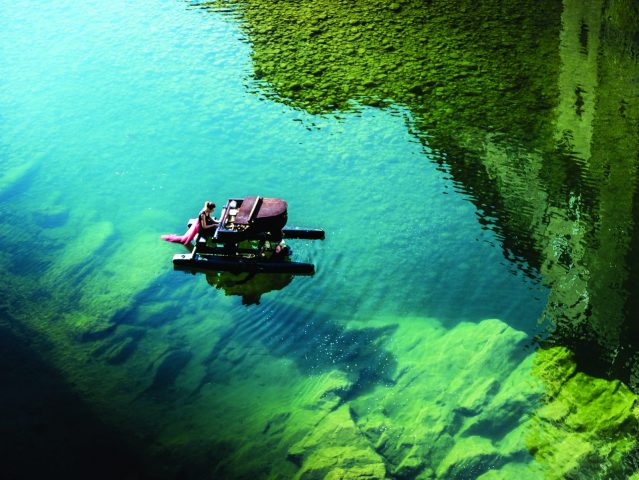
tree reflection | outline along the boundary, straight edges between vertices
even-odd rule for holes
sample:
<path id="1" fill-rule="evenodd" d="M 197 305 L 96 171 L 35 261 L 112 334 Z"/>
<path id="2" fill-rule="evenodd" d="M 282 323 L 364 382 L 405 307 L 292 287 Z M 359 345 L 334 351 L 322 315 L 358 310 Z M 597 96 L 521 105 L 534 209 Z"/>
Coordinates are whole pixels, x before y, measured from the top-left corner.
<path id="1" fill-rule="evenodd" d="M 252 44 L 255 86 L 258 93 L 314 113 L 356 109 L 361 105 L 381 107 L 398 103 L 411 110 L 410 128 L 475 203 L 480 222 L 497 231 L 506 258 L 548 286 L 550 292 L 545 317 L 550 323 L 548 343 L 568 346 L 575 352 L 579 368 L 592 374 L 622 379 L 637 390 L 636 367 L 639 335 L 633 321 L 639 308 L 633 294 L 637 281 L 638 236 L 636 227 L 639 156 L 639 6 L 630 0 L 542 2 L 452 2 L 440 0 L 386 4 L 371 2 L 267 2 L 260 0 L 235 0 L 202 4 L 206 8 L 234 7 Z"/>

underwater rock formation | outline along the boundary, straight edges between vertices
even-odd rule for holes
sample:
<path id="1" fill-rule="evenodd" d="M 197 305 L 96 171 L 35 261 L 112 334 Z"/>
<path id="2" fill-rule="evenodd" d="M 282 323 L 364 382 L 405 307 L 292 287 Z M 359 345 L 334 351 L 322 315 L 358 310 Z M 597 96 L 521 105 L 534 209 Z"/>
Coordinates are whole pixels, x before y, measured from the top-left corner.
<path id="1" fill-rule="evenodd" d="M 0 172 L 0 201 L 4 201 L 10 197 L 19 193 L 27 189 L 32 180 L 35 173 L 39 169 L 39 164 L 35 160 L 24 164 L 8 166 L 4 165 Z"/>
<path id="2" fill-rule="evenodd" d="M 288 386 L 292 395 L 302 391 L 292 410 L 272 414 L 260 432 L 251 433 L 246 423 L 243 445 L 226 460 L 228 475 L 268 478 L 285 472 L 284 458 L 294 468 L 289 476 L 298 479 L 350 478 L 454 479 L 465 478 L 504 478 L 516 474 L 524 478 L 625 478 L 634 471 L 639 419 L 636 396 L 619 382 L 593 378 L 578 372 L 573 359 L 567 350 L 558 348 L 529 353 L 525 349 L 526 335 L 497 320 L 486 320 L 477 324 L 463 323 L 448 331 L 430 318 L 403 318 L 397 330 L 384 344 L 399 361 L 393 380 L 361 393 L 344 372 L 334 371 L 295 381 Z M 375 325 L 388 325 L 392 318 L 372 320 Z"/>
<path id="3" fill-rule="evenodd" d="M 384 458 L 391 478 L 476 478 L 491 469 L 498 469 L 512 462 L 530 463 L 531 459 L 522 438 L 528 416 L 542 394 L 538 384 L 532 382 L 529 375 L 531 358 L 522 351 L 527 336 L 497 320 L 486 320 L 477 324 L 460 324 L 449 331 L 418 319 L 403 319 L 397 335 L 393 339 L 393 351 L 403 359 L 393 384 L 378 388 L 373 392 L 353 400 L 352 407 L 361 430 Z"/>
<path id="4" fill-rule="evenodd" d="M 325 416 L 315 427 L 312 432 L 297 443 L 289 448 L 288 459 L 293 462 L 300 465 L 300 471 L 296 474 L 295 479 L 303 480 L 322 479 L 370 479 L 381 480 L 386 478 L 386 469 L 383 459 L 361 433 L 354 421 L 348 405 L 343 405 Z"/>
<path id="5" fill-rule="evenodd" d="M 639 432 L 639 405 L 637 396 L 618 380 L 611 381 L 590 377 L 576 370 L 573 355 L 565 348 L 558 347 L 536 352 L 533 367 L 533 375 L 541 379 L 544 389 L 544 403 L 536 412 L 526 436 L 526 444 L 537 460 L 542 465 L 545 478 L 553 479 L 570 478 L 627 478 L 636 469 L 637 439 Z"/>

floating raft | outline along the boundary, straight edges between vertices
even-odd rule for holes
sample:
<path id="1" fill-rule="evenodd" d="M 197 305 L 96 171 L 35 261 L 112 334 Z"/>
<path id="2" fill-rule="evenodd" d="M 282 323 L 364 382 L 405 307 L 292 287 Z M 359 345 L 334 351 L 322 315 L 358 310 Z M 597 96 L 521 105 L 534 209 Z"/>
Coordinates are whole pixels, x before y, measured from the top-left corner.
<path id="1" fill-rule="evenodd" d="M 325 236 L 324 230 L 285 226 L 288 218 L 286 200 L 256 196 L 241 198 L 230 198 L 222 209 L 220 218 L 212 236 L 202 237 L 196 236 L 192 253 L 176 254 L 173 258 L 174 268 L 194 272 L 226 271 L 231 272 L 276 273 L 288 273 L 296 275 L 312 275 L 316 272 L 313 264 L 290 261 L 290 251 L 276 253 L 264 245 L 278 244 L 284 239 L 324 240 Z M 257 242 L 258 248 L 246 248 L 244 242 Z M 190 219 L 188 223 L 189 228 L 196 223 L 199 219 Z"/>

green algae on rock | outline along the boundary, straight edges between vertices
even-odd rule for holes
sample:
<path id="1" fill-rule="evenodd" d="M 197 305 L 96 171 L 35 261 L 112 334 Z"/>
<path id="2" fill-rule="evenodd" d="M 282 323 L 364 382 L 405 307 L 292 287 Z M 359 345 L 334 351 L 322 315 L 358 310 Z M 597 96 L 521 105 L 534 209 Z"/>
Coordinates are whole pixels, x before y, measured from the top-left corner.
<path id="1" fill-rule="evenodd" d="M 348 406 L 344 404 L 321 420 L 311 433 L 289 449 L 288 458 L 301 467 L 295 478 L 300 480 L 325 479 L 368 479 L 381 480 L 386 478 L 386 470 L 383 459 L 361 433 L 354 421 Z"/>
<path id="2" fill-rule="evenodd" d="M 207 445 L 214 433 L 219 451 L 193 472 L 213 471 L 228 478 L 363 479 L 412 478 L 416 479 L 507 478 L 516 472 L 522 479 L 579 477 L 587 474 L 594 478 L 603 471 L 631 473 L 637 421 L 636 396 L 618 382 L 595 379 L 577 372 L 573 359 L 566 349 L 551 349 L 529 354 L 523 349 L 528 337 L 498 320 L 486 320 L 477 324 L 462 323 L 448 330 L 433 319 L 415 318 L 376 318 L 361 325 L 392 332 L 382 343 L 398 364 L 388 381 L 360 388 L 358 376 L 335 369 L 314 374 L 301 370 L 289 358 L 269 355 L 267 345 L 241 345 L 218 332 L 223 345 L 214 352 L 218 371 L 229 371 L 227 376 L 207 377 L 207 383 L 198 386 L 201 369 L 191 369 L 180 382 L 177 398 L 191 390 L 190 402 L 178 412 L 162 411 L 173 419 L 157 440 L 157 447 L 178 452 L 197 441 Z M 228 411 L 224 418 L 211 419 L 193 426 L 191 418 L 204 418 L 207 411 Z M 196 350 L 192 350 L 199 358 L 190 359 L 191 365 L 205 362 Z M 357 330 L 358 321 L 349 327 Z M 188 443 L 183 433 L 189 430 Z"/>
<path id="3" fill-rule="evenodd" d="M 536 412 L 526 437 L 527 445 L 543 469 L 546 478 L 552 479 L 571 478 L 627 478 L 631 473 L 635 473 L 639 430 L 639 404 L 637 396 L 620 382 L 594 378 L 576 370 L 572 353 L 564 348 L 557 347 L 537 351 L 532 371 L 543 383 L 545 390 L 543 404 Z"/>
<path id="4" fill-rule="evenodd" d="M 487 320 L 478 324 L 463 323 L 448 331 L 431 318 L 379 318 L 362 323 L 368 328 L 387 329 L 390 324 L 396 326 L 383 345 L 399 360 L 394 375 L 386 382 L 362 390 L 357 377 L 335 370 L 302 378 L 282 359 L 265 361 L 258 348 L 243 359 L 243 371 L 255 372 L 240 382 L 235 378 L 218 379 L 201 391 L 202 396 L 242 398 L 242 391 L 251 388 L 251 375 L 257 379 L 270 378 L 269 384 L 261 387 L 260 401 L 250 413 L 251 422 L 231 423 L 223 430 L 236 432 L 224 441 L 237 445 L 224 463 L 230 476 L 253 475 L 257 478 L 275 478 L 286 469 L 284 459 L 295 468 L 289 478 L 303 479 L 426 478 L 471 478 L 501 467 L 508 471 L 525 462 L 534 472 L 535 464 L 523 441 L 531 404 L 542 395 L 541 385 L 529 376 L 532 358 L 520 349 L 527 336 L 498 320 Z M 282 412 L 283 401 L 266 400 L 281 391 L 275 385 L 286 385 L 286 397 L 296 398 L 288 410 Z M 234 342 L 216 354 L 216 361 L 221 362 L 235 351 Z M 483 428 L 491 419 L 496 423 L 493 429 Z M 271 368 L 274 360 L 280 368 Z"/>
<path id="5" fill-rule="evenodd" d="M 398 359 L 398 371 L 392 383 L 379 386 L 350 400 L 351 416 L 362 433 L 384 461 L 390 478 L 507 478 L 508 472 L 527 471 L 523 478 L 623 478 L 634 471 L 639 420 L 636 396 L 619 382 L 593 378 L 575 371 L 574 359 L 566 349 L 553 349 L 527 354 L 522 349 L 526 336 L 497 320 L 486 320 L 477 324 L 460 324 L 450 331 L 416 319 L 404 318 L 387 346 Z"/>
<path id="6" fill-rule="evenodd" d="M 392 103 L 407 105 L 413 113 L 419 130 L 431 136 L 449 130 L 451 134 L 461 126 L 488 127 L 517 135 L 522 139 L 535 139 L 535 130 L 544 129 L 545 114 L 524 118 L 519 112 L 546 112 L 555 93 L 554 87 L 544 79 L 552 76 L 553 64 L 557 57 L 555 45 L 547 40 L 559 35 L 560 5 L 555 2 L 531 2 L 523 0 L 507 4 L 439 1 L 390 3 L 374 0 L 353 2 L 303 1 L 266 2 L 259 0 L 208 1 L 199 5 L 214 9 L 239 6 L 233 11 L 241 14 L 253 50 L 254 74 L 265 94 L 313 113 L 353 109 L 356 104 L 382 107 Z M 495 10 L 500 12 L 499 19 L 495 19 Z"/>
<path id="7" fill-rule="evenodd" d="M 39 167 L 38 162 L 32 160 L 32 161 L 17 165 L 3 165 L 3 167 L 0 171 L 0 200 L 4 200 L 25 186 L 23 185 L 31 180 L 34 173 Z"/>
<path id="8" fill-rule="evenodd" d="M 351 402 L 358 425 L 385 460 L 390 476 L 402 478 L 475 478 L 491 469 L 497 469 L 510 463 L 532 460 L 518 430 L 524 427 L 533 406 L 542 393 L 540 386 L 529 378 L 531 358 L 521 351 L 527 336 L 498 320 L 486 320 L 477 324 L 461 323 L 450 331 L 419 319 L 403 318 L 389 348 L 401 359 L 398 373 L 391 385 L 378 387 L 375 391 L 360 396 Z M 515 387 L 518 394 L 509 399 Z M 485 428 L 491 421 L 493 428 Z"/>

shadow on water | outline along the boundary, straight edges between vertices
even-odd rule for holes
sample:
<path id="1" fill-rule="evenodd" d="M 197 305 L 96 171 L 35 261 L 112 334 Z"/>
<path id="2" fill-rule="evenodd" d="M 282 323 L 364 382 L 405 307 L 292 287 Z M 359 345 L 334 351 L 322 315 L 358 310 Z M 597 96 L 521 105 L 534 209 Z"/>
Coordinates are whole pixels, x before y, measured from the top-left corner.
<path id="1" fill-rule="evenodd" d="M 135 295 L 130 303 L 130 306 L 117 312 L 112 318 L 112 322 L 117 325 L 127 325 L 144 328 L 154 328 L 159 327 L 180 317 L 186 307 L 173 296 L 175 285 L 170 281 L 170 277 L 174 275 L 174 272 L 168 271 L 158 277 L 144 289 L 140 291 Z M 150 305 L 155 305 L 155 309 L 148 311 L 144 310 Z"/>
<path id="2" fill-rule="evenodd" d="M 245 355 L 237 357 L 232 353 L 238 343 L 243 345 L 259 343 L 266 348 L 271 355 L 292 360 L 303 375 L 318 375 L 334 370 L 344 371 L 352 382 L 352 388 L 343 392 L 335 392 L 345 399 L 366 391 L 376 385 L 391 383 L 397 364 L 393 355 L 384 349 L 384 342 L 397 329 L 396 324 L 378 328 L 346 328 L 327 317 L 299 308 L 274 304 L 255 314 L 241 315 L 221 336 L 202 363 L 206 369 L 206 374 L 193 394 L 197 394 L 209 382 L 225 383 L 232 377 L 234 368 L 241 363 Z"/>
<path id="3" fill-rule="evenodd" d="M 570 1 L 452 2 L 448 0 L 389 2 L 266 2 L 262 0 L 234 0 L 199 3 L 202 8 L 231 12 L 240 22 L 252 47 L 253 73 L 252 90 L 262 96 L 318 114 L 357 110 L 363 105 L 383 108 L 395 104 L 405 105 L 413 113 L 408 126 L 476 207 L 479 223 L 497 232 L 506 259 L 549 288 L 548 305 L 543 315 L 549 322 L 547 343 L 568 346 L 576 352 L 579 368 L 588 373 L 620 379 L 639 391 L 639 339 L 634 322 L 638 308 L 632 293 L 636 286 L 638 246 L 636 229 L 639 146 L 639 6 L 630 0 L 579 2 Z"/>
<path id="4" fill-rule="evenodd" d="M 243 305 L 256 305 L 260 303 L 262 295 L 272 291 L 282 290 L 293 281 L 294 274 L 288 273 L 267 273 L 245 272 L 215 271 L 190 271 L 187 269 L 175 269 L 180 270 L 187 274 L 190 273 L 194 275 L 201 273 L 205 275 L 207 282 L 211 287 L 221 290 L 228 296 L 241 296 Z M 190 253 L 193 251 L 193 245 L 189 243 L 185 246 L 185 250 Z"/>
<path id="5" fill-rule="evenodd" d="M 393 355 L 384 349 L 384 343 L 396 329 L 395 325 L 378 328 L 347 328 L 328 317 L 302 308 L 278 302 L 266 302 L 261 305 L 249 304 L 244 298 L 256 299 L 266 292 L 286 287 L 292 279 L 291 275 L 260 274 L 252 276 L 243 274 L 211 273 L 206 276 L 212 286 L 224 289 L 226 294 L 241 296 L 247 308 L 237 309 L 232 325 L 223 331 L 202 363 L 205 367 L 206 373 L 190 397 L 195 396 L 205 384 L 212 382 L 224 383 L 233 376 L 234 368 L 245 368 L 242 362 L 251 346 L 262 345 L 272 356 L 291 359 L 304 375 L 317 375 L 336 369 L 345 372 L 353 383 L 353 388 L 347 392 L 338 392 L 345 396 L 365 391 L 377 384 L 390 383 L 397 364 Z M 112 320 L 115 325 L 127 327 L 119 328 L 94 351 L 95 356 L 112 365 L 122 364 L 135 353 L 148 328 L 157 328 L 183 316 L 186 308 L 182 303 L 172 299 L 169 282 L 160 278 L 136 295 L 130 307 L 117 313 Z M 148 366 L 147 373 L 154 378 L 142 395 L 157 397 L 169 395 L 174 392 L 176 379 L 189 365 L 193 356 L 189 350 L 177 347 L 166 352 Z M 235 347 L 238 343 L 244 345 L 243 356 L 236 357 Z M 145 309 L 150 305 L 155 306 L 150 312 Z"/>
<path id="6" fill-rule="evenodd" d="M 94 351 L 94 355 L 113 365 L 122 364 L 136 352 L 139 342 L 145 337 L 146 329 L 162 327 L 174 320 L 181 318 L 187 309 L 182 302 L 173 299 L 171 287 L 172 283 L 167 281 L 167 277 L 175 275 L 175 272 L 167 272 L 142 291 L 136 294 L 130 306 L 116 313 L 112 319 L 113 326 L 124 325 L 128 327 L 107 338 Z M 292 281 L 293 276 L 289 274 L 260 274 L 220 272 L 206 273 L 207 283 L 217 289 L 223 290 L 226 295 L 238 296 L 242 297 L 242 304 L 249 306 L 259 304 L 262 295 L 268 292 L 285 288 Z M 190 353 L 185 351 L 173 351 L 166 354 L 157 368 L 155 377 L 147 393 L 157 392 L 171 385 L 190 359 Z M 154 309 L 148 310 L 148 305 L 153 305 Z"/>
<path id="7" fill-rule="evenodd" d="M 144 390 L 143 395 L 158 396 L 165 395 L 173 389 L 176 380 L 179 375 L 187 366 L 193 355 L 191 351 L 178 349 L 169 351 L 158 360 L 157 365 L 149 365 L 147 372 L 151 373 L 154 369 L 153 379 L 149 387 Z"/>
<path id="8" fill-rule="evenodd" d="M 130 306 L 115 313 L 109 323 L 113 326 L 106 333 L 104 338 L 92 339 L 101 341 L 93 351 L 93 356 L 111 365 L 119 365 L 124 363 L 132 357 L 138 350 L 140 342 L 144 340 L 149 330 L 163 327 L 179 318 L 184 314 L 185 308 L 184 304 L 174 299 L 173 284 L 166 279 L 174 273 L 169 272 L 159 277 L 146 288 L 136 294 Z M 188 364 L 192 354 L 187 350 L 176 348 L 166 352 L 147 366 L 146 374 L 153 376 L 153 380 L 144 393 L 155 397 L 164 391 L 173 389 L 176 378 Z"/>

